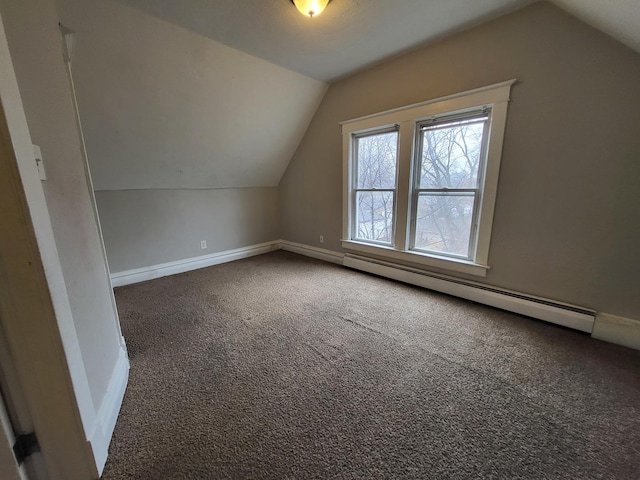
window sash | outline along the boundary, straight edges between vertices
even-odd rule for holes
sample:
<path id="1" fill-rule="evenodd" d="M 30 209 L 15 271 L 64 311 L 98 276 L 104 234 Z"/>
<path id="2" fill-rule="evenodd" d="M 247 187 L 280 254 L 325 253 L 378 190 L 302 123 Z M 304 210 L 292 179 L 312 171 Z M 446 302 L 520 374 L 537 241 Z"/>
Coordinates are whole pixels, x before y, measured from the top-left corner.
<path id="1" fill-rule="evenodd" d="M 410 231 L 408 250 L 465 260 L 475 261 L 478 239 L 479 217 L 482 201 L 482 194 L 486 167 L 488 142 L 491 119 L 491 109 L 484 107 L 480 110 L 450 114 L 420 122 L 416 122 L 415 139 L 416 144 L 412 158 L 413 181 L 411 191 L 411 206 L 408 213 L 409 227 Z M 420 188 L 423 150 L 424 146 L 424 131 L 448 128 L 459 125 L 469 125 L 479 123 L 484 123 L 479 155 L 477 188 L 455 188 L 451 187 L 431 188 Z M 418 202 L 421 195 L 449 195 L 453 196 L 470 195 L 474 197 L 474 203 L 472 215 L 467 254 L 462 255 L 451 252 L 446 252 L 416 247 Z"/>
<path id="2" fill-rule="evenodd" d="M 419 132 L 423 132 L 429 130 L 433 130 L 462 125 L 469 125 L 477 123 L 487 122 L 489 119 L 489 108 L 483 108 L 482 111 L 469 113 L 467 112 L 450 115 L 437 116 L 425 121 L 419 122 Z"/>
<path id="3" fill-rule="evenodd" d="M 399 161 L 399 144 L 400 136 L 398 124 L 364 132 L 357 132 L 352 134 L 352 172 L 353 170 L 351 189 L 351 223 L 350 228 L 351 234 L 351 238 L 358 241 L 375 245 L 390 246 L 394 247 L 397 218 L 397 193 Z M 358 150 L 359 139 L 396 132 L 396 140 L 395 171 L 394 188 L 358 188 L 359 179 Z M 391 228 L 390 241 L 386 242 L 359 237 L 358 222 L 358 204 L 357 200 L 359 192 L 390 192 L 392 196 L 392 223 Z"/>
<path id="4" fill-rule="evenodd" d="M 479 203 L 480 191 L 477 189 L 422 189 L 416 190 L 415 201 L 415 207 L 411 216 L 411 229 L 412 233 L 411 237 L 410 250 L 425 253 L 446 257 L 468 260 L 473 260 L 473 253 L 476 247 L 477 229 L 478 223 L 477 219 L 479 211 Z M 434 196 L 473 197 L 473 207 L 467 252 L 465 255 L 433 249 L 423 248 L 416 246 L 417 228 L 418 214 L 417 216 L 419 197 Z"/>
<path id="5" fill-rule="evenodd" d="M 388 246 L 393 246 L 394 242 L 396 222 L 396 189 L 353 189 L 353 215 L 352 238 L 357 241 L 374 244 Z M 359 192 L 390 192 L 392 196 L 392 223 L 390 236 L 391 240 L 387 242 L 359 237 L 358 222 L 358 207 L 357 198 Z"/>

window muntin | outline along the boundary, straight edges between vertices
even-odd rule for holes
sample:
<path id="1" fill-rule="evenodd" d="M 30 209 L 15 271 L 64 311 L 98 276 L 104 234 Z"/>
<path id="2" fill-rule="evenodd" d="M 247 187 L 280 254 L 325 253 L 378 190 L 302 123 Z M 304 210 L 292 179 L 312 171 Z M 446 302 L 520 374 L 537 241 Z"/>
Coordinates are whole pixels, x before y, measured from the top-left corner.
<path id="1" fill-rule="evenodd" d="M 377 243 L 385 245 L 393 245 L 395 222 L 395 205 L 397 182 L 398 139 L 398 130 L 394 128 L 359 134 L 353 136 L 354 152 L 354 160 L 353 217 L 352 238 L 370 243 Z"/>
<path id="2" fill-rule="evenodd" d="M 413 159 L 415 169 L 412 202 L 411 231 L 411 250 L 473 260 L 475 252 L 478 214 L 482 189 L 482 179 L 485 169 L 490 112 L 485 110 L 456 114 L 417 124 L 416 133 L 417 140 L 416 153 Z"/>

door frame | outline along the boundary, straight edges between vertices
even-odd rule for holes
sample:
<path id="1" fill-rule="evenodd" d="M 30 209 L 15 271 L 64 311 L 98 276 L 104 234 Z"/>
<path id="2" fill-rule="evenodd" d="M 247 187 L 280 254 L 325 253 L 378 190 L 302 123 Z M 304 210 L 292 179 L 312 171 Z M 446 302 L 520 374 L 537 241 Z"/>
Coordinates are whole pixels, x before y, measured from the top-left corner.
<path id="1" fill-rule="evenodd" d="M 34 478 L 33 476 L 29 477 L 26 472 L 26 466 L 17 464 L 12 447 L 15 442 L 15 437 L 12 424 L 3 398 L 0 394 L 0 429 L 3 433 L 0 436 L 0 470 L 5 480 L 29 480 Z"/>
<path id="2" fill-rule="evenodd" d="M 10 56 L 3 24 L 0 15 L 0 205 L 0 284 L 0 327 L 3 328 L 16 377 L 20 385 L 40 446 L 47 476 L 51 480 L 86 480 L 99 477 L 87 427 L 95 423 L 96 413 L 91 399 L 88 382 L 80 350 L 43 190 L 36 170 L 30 136 Z"/>

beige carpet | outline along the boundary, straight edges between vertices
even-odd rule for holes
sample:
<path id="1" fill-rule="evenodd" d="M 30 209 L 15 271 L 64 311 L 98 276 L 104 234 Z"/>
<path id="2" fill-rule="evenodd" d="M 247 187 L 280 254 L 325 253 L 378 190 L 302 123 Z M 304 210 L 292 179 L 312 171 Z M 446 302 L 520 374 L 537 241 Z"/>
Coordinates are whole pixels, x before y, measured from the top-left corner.
<path id="1" fill-rule="evenodd" d="M 367 479 L 425 478 L 640 479 L 640 352 L 594 340 L 585 335 L 545 323 L 284 252 L 274 253 L 117 289 L 116 298 L 131 360 L 131 377 L 103 476 L 107 479 Z"/>

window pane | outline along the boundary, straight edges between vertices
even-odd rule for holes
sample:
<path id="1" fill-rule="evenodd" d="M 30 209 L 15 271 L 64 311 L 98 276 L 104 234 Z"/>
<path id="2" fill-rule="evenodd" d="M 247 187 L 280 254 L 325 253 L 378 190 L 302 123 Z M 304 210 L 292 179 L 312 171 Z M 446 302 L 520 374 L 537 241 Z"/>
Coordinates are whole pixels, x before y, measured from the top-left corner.
<path id="1" fill-rule="evenodd" d="M 443 125 L 439 127 L 429 128 L 422 132 L 422 157 L 420 177 L 420 188 L 476 188 L 478 184 L 478 178 L 479 166 L 485 120 L 479 120 L 475 122 Z"/>
<path id="2" fill-rule="evenodd" d="M 470 236 L 474 209 L 474 195 L 428 194 L 420 194 L 418 201 L 414 246 L 418 249 L 457 255 L 468 256 Z"/>
<path id="3" fill-rule="evenodd" d="M 393 192 L 387 191 L 378 191 L 374 192 L 356 192 L 356 227 L 355 235 L 357 239 L 374 241 L 388 243 L 392 243 L 393 227 L 393 203 L 394 199 Z"/>
<path id="4" fill-rule="evenodd" d="M 372 188 L 395 189 L 396 179 L 396 166 L 397 154 L 398 132 L 394 131 L 357 138 L 357 188 L 367 189 Z"/>

